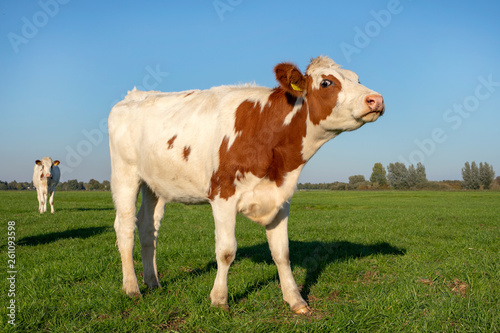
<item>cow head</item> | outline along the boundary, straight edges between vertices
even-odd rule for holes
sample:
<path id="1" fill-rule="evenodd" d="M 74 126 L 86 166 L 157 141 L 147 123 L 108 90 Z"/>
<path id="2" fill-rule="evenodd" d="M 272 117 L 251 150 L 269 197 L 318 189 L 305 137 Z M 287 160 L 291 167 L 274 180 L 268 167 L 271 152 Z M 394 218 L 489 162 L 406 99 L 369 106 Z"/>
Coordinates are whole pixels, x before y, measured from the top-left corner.
<path id="1" fill-rule="evenodd" d="M 35 163 L 39 167 L 40 173 L 40 179 L 47 178 L 51 178 L 52 176 L 52 170 L 53 166 L 56 166 L 60 164 L 60 160 L 51 161 L 53 160 L 49 157 L 45 157 L 41 160 L 36 160 Z"/>
<path id="2" fill-rule="evenodd" d="M 327 57 L 321 56 L 312 60 L 307 69 L 304 76 L 294 64 L 286 63 L 278 64 L 275 68 L 276 78 L 282 88 L 290 94 L 296 97 L 303 97 L 307 102 L 309 109 L 309 119 L 314 125 L 318 125 L 325 130 L 338 132 L 355 130 L 368 122 L 373 122 L 384 113 L 385 107 L 382 95 L 360 84 L 358 77 L 354 72 L 344 69 Z"/>

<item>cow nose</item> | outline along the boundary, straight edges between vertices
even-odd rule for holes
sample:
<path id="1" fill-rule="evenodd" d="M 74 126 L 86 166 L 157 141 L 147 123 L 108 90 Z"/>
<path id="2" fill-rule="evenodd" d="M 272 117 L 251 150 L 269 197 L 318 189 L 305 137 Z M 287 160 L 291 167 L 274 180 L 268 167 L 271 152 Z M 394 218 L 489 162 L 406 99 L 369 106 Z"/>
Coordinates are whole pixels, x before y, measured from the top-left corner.
<path id="1" fill-rule="evenodd" d="M 385 107 L 383 97 L 380 95 L 369 95 L 365 98 L 365 102 L 371 111 L 376 112 L 383 112 Z"/>

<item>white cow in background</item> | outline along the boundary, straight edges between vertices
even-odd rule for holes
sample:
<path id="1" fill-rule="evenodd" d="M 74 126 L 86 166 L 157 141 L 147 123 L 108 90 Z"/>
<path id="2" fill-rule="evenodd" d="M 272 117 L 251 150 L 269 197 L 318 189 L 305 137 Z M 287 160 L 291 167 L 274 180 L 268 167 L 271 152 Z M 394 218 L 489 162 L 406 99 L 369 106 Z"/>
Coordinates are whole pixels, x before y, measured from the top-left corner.
<path id="1" fill-rule="evenodd" d="M 50 197 L 51 214 L 55 212 L 53 202 L 54 204 L 54 194 L 56 186 L 60 179 L 60 170 L 58 166 L 61 163 L 57 160 L 53 161 L 50 157 L 45 157 L 41 160 L 36 160 L 35 163 L 33 177 L 33 185 L 36 186 L 39 205 L 39 212 L 42 213 L 46 212 L 47 197 Z"/>

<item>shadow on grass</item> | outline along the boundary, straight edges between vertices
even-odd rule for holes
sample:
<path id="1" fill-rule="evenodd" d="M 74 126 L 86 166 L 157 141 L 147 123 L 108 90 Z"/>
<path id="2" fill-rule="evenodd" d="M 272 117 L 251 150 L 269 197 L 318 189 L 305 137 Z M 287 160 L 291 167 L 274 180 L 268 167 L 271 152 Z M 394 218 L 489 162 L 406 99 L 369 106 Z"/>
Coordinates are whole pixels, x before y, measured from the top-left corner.
<path id="1" fill-rule="evenodd" d="M 40 235 L 25 237 L 19 240 L 17 244 L 23 246 L 32 246 L 51 243 L 62 239 L 79 238 L 84 239 L 112 230 L 112 227 L 92 227 L 90 228 L 81 228 L 63 231 L 61 232 L 56 232 Z"/>
<path id="2" fill-rule="evenodd" d="M 377 254 L 399 256 L 406 254 L 406 250 L 395 247 L 385 242 L 370 244 L 361 244 L 344 241 L 330 242 L 310 241 L 312 242 L 296 241 L 290 240 L 289 245 L 292 270 L 296 267 L 303 267 L 306 271 L 306 277 L 301 289 L 301 293 L 305 300 L 308 301 L 308 296 L 312 287 L 316 284 L 319 278 L 326 266 L 333 262 L 344 261 L 356 258 L 361 258 Z M 238 248 L 235 263 L 245 258 L 248 258 L 257 263 L 265 263 L 271 265 L 275 265 L 269 249 L 268 243 L 262 243 L 253 246 Z M 233 300 L 238 302 L 263 286 L 278 278 L 277 270 L 275 275 L 264 280 L 256 281 L 243 292 L 232 296 Z M 190 271 L 189 274 L 200 275 L 217 269 L 217 263 L 212 259 L 205 267 Z"/>

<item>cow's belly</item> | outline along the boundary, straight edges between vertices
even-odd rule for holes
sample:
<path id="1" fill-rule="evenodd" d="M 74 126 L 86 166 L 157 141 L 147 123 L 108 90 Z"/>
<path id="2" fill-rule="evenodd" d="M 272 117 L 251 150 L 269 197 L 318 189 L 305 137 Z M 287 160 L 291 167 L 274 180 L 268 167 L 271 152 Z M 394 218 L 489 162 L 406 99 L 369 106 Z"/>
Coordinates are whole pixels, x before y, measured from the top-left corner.
<path id="1" fill-rule="evenodd" d="M 163 198 L 168 202 L 194 203 L 207 202 L 207 196 L 209 184 L 209 179 L 205 170 L 193 170 L 182 163 L 177 161 L 159 160 L 149 159 L 147 163 L 140 163 L 139 170 L 140 177 L 155 193 Z"/>

